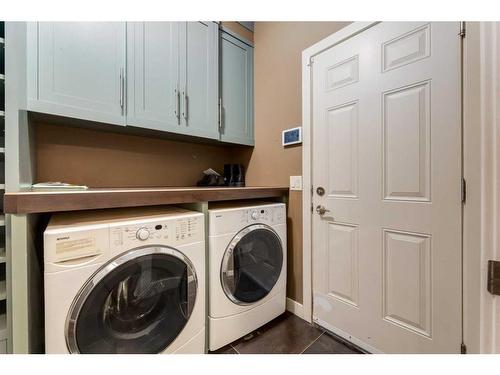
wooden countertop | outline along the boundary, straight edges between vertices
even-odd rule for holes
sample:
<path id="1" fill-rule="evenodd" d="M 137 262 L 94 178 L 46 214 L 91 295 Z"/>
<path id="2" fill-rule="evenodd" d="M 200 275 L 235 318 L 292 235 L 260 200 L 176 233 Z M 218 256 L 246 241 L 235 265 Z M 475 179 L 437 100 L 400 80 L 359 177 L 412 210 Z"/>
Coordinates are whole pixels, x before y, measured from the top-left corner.
<path id="1" fill-rule="evenodd" d="M 7 192 L 4 196 L 4 213 L 11 214 L 44 213 L 51 212 L 126 207 L 149 206 L 200 202 L 279 197 L 287 195 L 289 187 L 157 187 L 149 188 L 94 188 L 83 191 L 31 191 Z"/>

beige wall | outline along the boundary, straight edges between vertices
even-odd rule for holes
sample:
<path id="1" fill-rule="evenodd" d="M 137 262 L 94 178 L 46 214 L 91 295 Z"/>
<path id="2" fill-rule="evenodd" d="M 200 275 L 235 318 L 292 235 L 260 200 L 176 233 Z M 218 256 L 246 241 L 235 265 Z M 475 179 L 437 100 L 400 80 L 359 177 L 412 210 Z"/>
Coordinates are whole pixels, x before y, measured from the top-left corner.
<path id="1" fill-rule="evenodd" d="M 56 125 L 48 123 L 36 123 L 35 127 L 36 147 L 36 182 L 51 181 L 61 181 L 87 185 L 91 187 L 131 187 L 154 186 L 194 186 L 202 176 L 202 171 L 210 167 L 222 173 L 224 163 L 232 162 L 237 159 L 246 162 L 240 155 L 244 148 L 189 143 L 148 137 L 144 137 Z"/>
<path id="2" fill-rule="evenodd" d="M 250 159 L 247 174 L 247 184 L 252 185 L 289 185 L 289 175 L 302 175 L 301 146 L 290 147 L 285 149 L 281 146 L 281 132 L 285 129 L 301 125 L 301 76 L 302 72 L 301 61 L 301 51 L 350 23 L 344 22 L 256 22 L 254 31 L 255 107 L 255 137 L 256 145 Z M 289 242 L 288 267 L 288 297 L 302 303 L 302 193 L 293 191 L 289 198 L 288 238 Z"/>

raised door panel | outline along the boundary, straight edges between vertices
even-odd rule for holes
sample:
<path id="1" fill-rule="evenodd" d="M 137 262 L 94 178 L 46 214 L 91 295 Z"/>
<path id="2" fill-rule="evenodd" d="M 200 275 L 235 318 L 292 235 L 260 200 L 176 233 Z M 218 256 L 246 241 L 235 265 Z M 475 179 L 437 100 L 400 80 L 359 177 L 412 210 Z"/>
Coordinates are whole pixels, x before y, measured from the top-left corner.
<path id="1" fill-rule="evenodd" d="M 253 48 L 226 33 L 222 32 L 220 45 L 221 51 L 220 55 L 221 83 L 220 93 L 222 102 L 222 109 L 221 140 L 223 141 L 248 145 L 254 145 L 253 116 Z"/>
<path id="2" fill-rule="evenodd" d="M 126 24 L 122 22 L 40 22 L 30 28 L 29 38 L 33 39 L 29 43 L 37 49 L 36 59 L 30 58 L 30 79 L 35 82 L 28 82 L 29 92 L 28 109 L 76 118 L 125 125 L 125 105 L 124 101 L 126 34 Z M 35 50 L 28 53 L 34 54 Z"/>
<path id="3" fill-rule="evenodd" d="M 431 131 L 430 124 L 430 81 L 395 89 L 383 94 L 383 150 L 384 198 L 390 200 L 409 200 L 430 201 L 430 135 Z"/>
<path id="4" fill-rule="evenodd" d="M 350 224 L 328 223 L 328 251 L 328 294 L 332 297 L 338 300 L 353 306 L 357 306 L 358 296 L 358 227 Z"/>
<path id="5" fill-rule="evenodd" d="M 180 95 L 181 99 L 181 123 L 186 134 L 207 138 L 219 139 L 217 106 L 218 92 L 218 25 L 213 22 L 183 22 L 180 27 L 181 61 Z"/>
<path id="6" fill-rule="evenodd" d="M 329 196 L 344 198 L 357 198 L 358 172 L 358 102 L 352 102 L 336 107 L 327 109 L 328 139 L 328 178 Z"/>
<path id="7" fill-rule="evenodd" d="M 179 63 L 179 22 L 132 22 L 127 25 L 128 52 L 127 59 L 127 85 L 128 89 L 127 102 L 127 124 L 156 130 L 176 132 L 182 131 L 180 123 Z"/>
<path id="8" fill-rule="evenodd" d="M 383 260 L 383 314 L 384 320 L 425 336 L 431 338 L 431 314 L 432 310 L 431 291 L 431 255 L 430 236 L 421 234 L 403 232 L 384 229 Z"/>

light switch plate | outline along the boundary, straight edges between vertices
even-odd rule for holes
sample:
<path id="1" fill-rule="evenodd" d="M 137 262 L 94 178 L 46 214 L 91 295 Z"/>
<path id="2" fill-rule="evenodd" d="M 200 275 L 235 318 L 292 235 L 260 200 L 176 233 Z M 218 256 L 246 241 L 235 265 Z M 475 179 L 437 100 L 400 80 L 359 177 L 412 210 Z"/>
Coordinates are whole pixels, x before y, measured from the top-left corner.
<path id="1" fill-rule="evenodd" d="M 294 190 L 301 191 L 302 189 L 302 176 L 290 176 L 290 190 Z"/>

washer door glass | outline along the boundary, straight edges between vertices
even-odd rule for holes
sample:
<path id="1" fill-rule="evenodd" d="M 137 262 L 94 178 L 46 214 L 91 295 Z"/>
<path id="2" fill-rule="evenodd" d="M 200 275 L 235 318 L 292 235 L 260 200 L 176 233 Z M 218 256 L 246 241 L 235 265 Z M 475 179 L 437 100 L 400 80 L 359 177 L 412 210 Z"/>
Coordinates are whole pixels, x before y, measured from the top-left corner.
<path id="1" fill-rule="evenodd" d="M 223 259 L 221 273 L 222 286 L 227 296 L 236 304 L 250 304 L 258 301 L 265 297 L 272 289 L 278 280 L 281 273 L 283 262 L 283 247 L 278 235 L 268 226 L 257 224 L 244 229 L 236 235 L 228 247 Z"/>
<path id="2" fill-rule="evenodd" d="M 67 343 L 71 352 L 88 353 L 158 353 L 163 351 L 175 340 L 186 324 L 190 316 L 196 295 L 196 276 L 189 260 L 176 250 L 165 247 L 149 247 L 134 250 L 113 260 L 99 270 L 82 289 L 68 316 Z"/>

